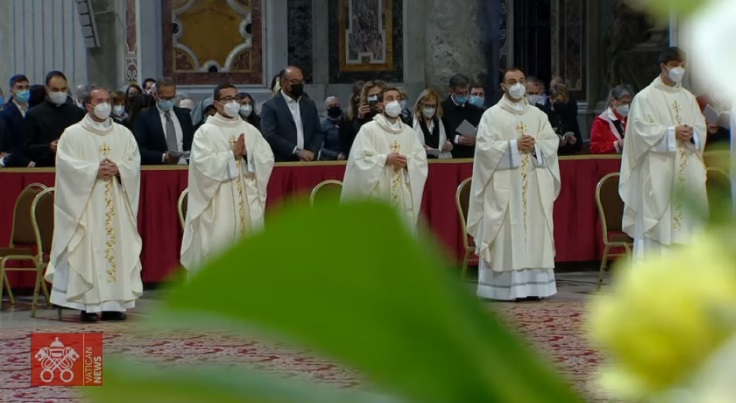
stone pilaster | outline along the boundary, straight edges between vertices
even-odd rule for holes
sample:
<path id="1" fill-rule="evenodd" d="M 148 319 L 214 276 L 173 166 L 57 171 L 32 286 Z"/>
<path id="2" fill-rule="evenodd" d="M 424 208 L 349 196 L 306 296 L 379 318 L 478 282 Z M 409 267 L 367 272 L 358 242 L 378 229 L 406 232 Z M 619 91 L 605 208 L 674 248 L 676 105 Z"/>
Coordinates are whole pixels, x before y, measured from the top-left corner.
<path id="1" fill-rule="evenodd" d="M 450 77 L 459 73 L 466 74 L 472 81 L 479 72 L 486 72 L 486 62 L 476 19 L 479 14 L 479 2 L 475 0 L 458 0 L 450 2 L 443 0 L 429 0 L 427 4 L 425 59 L 425 81 L 430 85 L 435 87 L 443 93 L 447 93 L 447 88 Z"/>

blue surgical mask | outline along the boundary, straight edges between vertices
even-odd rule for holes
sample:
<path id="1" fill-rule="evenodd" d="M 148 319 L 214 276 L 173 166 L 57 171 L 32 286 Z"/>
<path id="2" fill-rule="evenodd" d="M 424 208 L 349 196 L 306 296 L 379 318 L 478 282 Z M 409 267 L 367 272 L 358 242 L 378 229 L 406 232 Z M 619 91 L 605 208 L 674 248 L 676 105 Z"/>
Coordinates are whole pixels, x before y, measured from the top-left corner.
<path id="1" fill-rule="evenodd" d="M 0 96 L 0 106 L 3 105 L 4 105 L 4 97 L 2 96 Z"/>
<path id="2" fill-rule="evenodd" d="M 175 100 L 160 100 L 158 104 L 160 109 L 165 112 L 168 112 L 172 110 L 175 104 Z"/>
<path id="3" fill-rule="evenodd" d="M 471 96 L 469 102 L 471 102 L 469 103 L 478 107 L 483 107 L 484 103 L 484 97 L 476 96 Z"/>
<path id="4" fill-rule="evenodd" d="M 26 103 L 29 101 L 30 97 L 30 91 L 28 90 L 23 90 L 18 92 L 17 92 L 14 97 L 19 103 Z"/>
<path id="5" fill-rule="evenodd" d="M 460 105 L 464 105 L 468 101 L 468 97 L 466 96 L 459 96 L 453 95 L 453 99 L 456 104 Z"/>
<path id="6" fill-rule="evenodd" d="M 403 110 L 407 109 L 407 101 L 405 100 L 403 100 L 400 102 L 402 109 Z"/>

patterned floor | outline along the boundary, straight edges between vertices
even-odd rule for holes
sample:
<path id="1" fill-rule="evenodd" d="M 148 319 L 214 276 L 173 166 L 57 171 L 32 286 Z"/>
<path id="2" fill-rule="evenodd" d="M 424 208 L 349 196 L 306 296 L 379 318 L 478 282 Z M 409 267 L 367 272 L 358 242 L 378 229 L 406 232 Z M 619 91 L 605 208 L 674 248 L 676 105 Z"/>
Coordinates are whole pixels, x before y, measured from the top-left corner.
<path id="1" fill-rule="evenodd" d="M 344 388 L 362 386 L 361 378 L 355 373 L 287 346 L 240 338 L 232 335 L 214 334 L 203 331 L 177 332 L 175 337 L 162 338 L 160 334 L 140 330 L 135 318 L 125 323 L 100 323 L 92 325 L 55 322 L 53 326 L 46 328 L 42 325 L 53 321 L 38 319 L 33 329 L 27 326 L 3 329 L 0 334 L 0 401 L 19 402 L 79 402 L 78 392 L 70 388 L 48 387 L 30 387 L 30 332 L 36 331 L 73 332 L 94 331 L 105 332 L 105 353 L 121 353 L 128 357 L 169 365 L 212 363 L 234 367 L 248 364 L 265 371 L 325 383 Z M 583 306 L 581 301 L 590 290 L 590 285 L 572 280 L 567 289 L 551 300 L 539 302 L 489 304 L 526 337 L 529 342 L 552 362 L 563 376 L 585 395 L 587 401 L 611 401 L 597 395 L 590 381 L 591 375 L 601 360 L 600 354 L 590 348 L 582 337 Z"/>

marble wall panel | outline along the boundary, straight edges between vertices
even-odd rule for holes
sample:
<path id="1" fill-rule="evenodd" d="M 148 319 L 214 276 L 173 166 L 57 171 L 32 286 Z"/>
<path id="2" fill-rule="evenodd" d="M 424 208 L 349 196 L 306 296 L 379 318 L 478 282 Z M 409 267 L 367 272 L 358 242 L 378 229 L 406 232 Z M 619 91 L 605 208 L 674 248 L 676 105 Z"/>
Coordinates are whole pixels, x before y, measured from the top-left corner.
<path id="1" fill-rule="evenodd" d="M 313 49 L 313 9 L 311 0 L 288 0 L 288 55 L 289 65 L 297 66 L 301 69 L 307 82 L 312 83 L 313 67 L 313 61 L 312 57 Z"/>

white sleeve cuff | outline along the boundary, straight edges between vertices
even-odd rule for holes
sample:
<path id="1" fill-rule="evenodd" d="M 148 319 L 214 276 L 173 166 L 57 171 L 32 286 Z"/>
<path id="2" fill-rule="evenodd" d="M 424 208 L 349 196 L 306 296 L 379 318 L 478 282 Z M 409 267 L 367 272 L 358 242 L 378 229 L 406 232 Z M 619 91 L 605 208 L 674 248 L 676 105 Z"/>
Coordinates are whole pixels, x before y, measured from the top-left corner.
<path id="1" fill-rule="evenodd" d="M 675 127 L 669 127 L 665 132 L 663 139 L 652 147 L 651 151 L 658 153 L 671 153 L 675 152 L 677 147 L 675 133 Z"/>
<path id="2" fill-rule="evenodd" d="M 540 149 L 538 145 L 535 144 L 535 156 L 534 160 L 536 168 L 537 167 L 544 167 L 546 166 L 546 162 L 543 154 Z"/>
<path id="3" fill-rule="evenodd" d="M 457 134 L 454 139 L 454 142 L 457 144 L 459 144 L 460 138 L 459 134 L 458 136 Z"/>
<path id="4" fill-rule="evenodd" d="M 512 140 L 508 142 L 509 144 L 509 148 L 504 154 L 497 168 L 499 170 L 505 170 L 517 168 L 520 166 L 521 160 L 520 154 L 518 148 L 518 140 Z"/>
<path id="5" fill-rule="evenodd" d="M 244 169 L 245 173 L 251 174 L 250 173 L 255 173 L 255 165 L 253 157 L 252 159 L 250 153 L 249 153 L 245 155 L 246 163 L 243 169 Z"/>
<path id="6" fill-rule="evenodd" d="M 693 131 L 693 140 L 694 146 L 696 150 L 700 150 L 700 142 L 698 134 L 696 130 L 694 128 Z"/>
<path id="7" fill-rule="evenodd" d="M 614 141 L 613 144 L 616 152 L 620 154 L 622 151 L 619 146 L 618 143 L 618 141 Z"/>
<path id="8" fill-rule="evenodd" d="M 166 153 L 163 153 L 162 156 L 161 162 L 164 163 L 166 162 Z"/>

